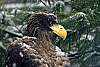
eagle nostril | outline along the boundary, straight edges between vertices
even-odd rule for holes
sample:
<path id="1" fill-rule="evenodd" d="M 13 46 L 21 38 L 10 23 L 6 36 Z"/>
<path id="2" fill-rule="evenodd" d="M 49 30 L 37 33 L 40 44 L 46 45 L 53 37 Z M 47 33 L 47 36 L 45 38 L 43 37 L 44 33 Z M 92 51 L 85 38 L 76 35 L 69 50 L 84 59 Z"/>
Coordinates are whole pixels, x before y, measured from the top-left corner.
<path id="1" fill-rule="evenodd" d="M 59 28 L 62 29 L 64 28 Z"/>

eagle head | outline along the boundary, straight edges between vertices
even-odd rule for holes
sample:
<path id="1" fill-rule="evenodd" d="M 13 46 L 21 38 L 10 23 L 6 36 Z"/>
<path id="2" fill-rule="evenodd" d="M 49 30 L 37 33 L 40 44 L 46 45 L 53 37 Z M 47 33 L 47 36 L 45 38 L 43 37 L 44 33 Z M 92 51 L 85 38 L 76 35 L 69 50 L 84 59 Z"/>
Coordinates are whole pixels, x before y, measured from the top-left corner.
<path id="1" fill-rule="evenodd" d="M 57 18 L 54 14 L 48 13 L 36 13 L 34 14 L 30 17 L 28 22 L 27 29 L 26 31 L 28 36 L 33 36 L 38 38 L 40 36 L 42 35 L 40 34 L 47 33 L 48 36 L 46 37 L 55 37 L 52 35 L 56 35 L 64 39 L 66 38 L 67 34 L 67 33 L 63 26 L 58 23 Z"/>

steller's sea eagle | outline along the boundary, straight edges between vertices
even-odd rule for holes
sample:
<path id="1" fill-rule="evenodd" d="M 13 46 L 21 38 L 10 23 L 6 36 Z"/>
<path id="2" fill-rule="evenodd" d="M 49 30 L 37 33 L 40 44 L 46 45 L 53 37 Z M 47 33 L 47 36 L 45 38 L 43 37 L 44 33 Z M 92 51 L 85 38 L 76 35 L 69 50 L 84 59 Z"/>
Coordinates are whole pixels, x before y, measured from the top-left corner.
<path id="1" fill-rule="evenodd" d="M 56 37 L 62 37 L 60 38 L 65 39 L 67 35 L 67 33 L 63 26 L 57 23 L 57 18 L 54 14 L 46 13 L 36 13 L 32 15 L 29 19 L 27 27 L 25 32 L 25 36 L 21 38 L 16 39 L 8 48 L 8 55 L 7 60 L 6 67 L 70 67 L 70 63 L 69 60 L 65 60 L 68 58 L 63 59 L 65 58 L 61 56 L 59 56 L 56 54 L 57 52 L 55 48 L 55 45 L 53 45 L 53 39 L 54 41 Z"/>

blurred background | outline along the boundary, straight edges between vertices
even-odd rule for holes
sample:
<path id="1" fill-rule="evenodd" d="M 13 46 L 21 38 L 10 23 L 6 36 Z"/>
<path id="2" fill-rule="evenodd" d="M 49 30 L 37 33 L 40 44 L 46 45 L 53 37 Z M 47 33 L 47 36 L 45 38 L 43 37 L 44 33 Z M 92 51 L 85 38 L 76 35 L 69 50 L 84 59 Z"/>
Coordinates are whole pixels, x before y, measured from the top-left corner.
<path id="1" fill-rule="evenodd" d="M 63 25 L 67 31 L 71 32 L 66 39 L 67 40 L 57 39 L 55 42 L 55 44 L 63 51 L 69 54 L 72 54 L 77 53 L 77 55 L 75 55 L 75 58 L 71 58 L 71 61 L 72 67 L 100 67 L 100 0 L 0 0 L 0 67 L 4 67 L 4 65 L 7 60 L 6 61 L 7 51 L 7 47 L 8 47 L 10 43 L 14 41 L 16 37 L 22 37 L 24 32 L 27 25 L 27 23 L 28 17 L 36 12 L 46 12 L 53 13 L 56 15 L 57 15 L 59 23 Z"/>

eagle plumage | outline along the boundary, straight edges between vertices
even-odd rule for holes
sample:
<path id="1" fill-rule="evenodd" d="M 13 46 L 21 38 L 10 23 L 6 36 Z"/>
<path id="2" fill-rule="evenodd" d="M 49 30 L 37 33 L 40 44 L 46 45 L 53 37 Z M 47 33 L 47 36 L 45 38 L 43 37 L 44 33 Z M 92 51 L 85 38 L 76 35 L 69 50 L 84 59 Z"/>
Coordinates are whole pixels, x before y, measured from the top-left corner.
<path id="1" fill-rule="evenodd" d="M 55 24 L 59 24 L 57 23 L 57 19 L 55 15 L 46 13 L 37 13 L 33 15 L 29 18 L 29 19 L 27 27 L 25 32 L 25 36 L 21 38 L 17 38 L 13 43 L 12 42 L 8 48 L 8 57 L 7 57 L 8 59 L 7 60 L 6 67 L 70 67 L 70 62 L 67 60 L 62 59 L 62 56 L 57 56 L 56 52 L 57 54 L 57 52 L 54 45 L 53 45 L 52 41 L 55 40 L 56 36 L 57 38 L 57 35 L 53 33 L 51 28 L 50 27 Z"/>

